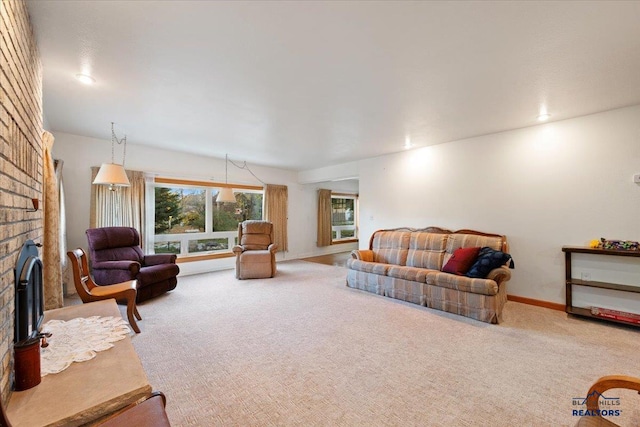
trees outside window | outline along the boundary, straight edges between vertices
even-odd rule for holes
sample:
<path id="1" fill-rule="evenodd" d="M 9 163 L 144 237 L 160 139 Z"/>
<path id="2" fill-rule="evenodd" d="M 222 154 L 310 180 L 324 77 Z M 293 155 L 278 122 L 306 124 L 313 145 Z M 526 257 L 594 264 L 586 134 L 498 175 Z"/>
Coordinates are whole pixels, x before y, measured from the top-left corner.
<path id="1" fill-rule="evenodd" d="M 206 215 L 205 196 L 206 190 L 202 189 L 176 188 L 166 187 L 155 187 L 155 220 L 154 224 L 155 234 L 177 234 L 189 232 L 204 232 Z"/>
<path id="2" fill-rule="evenodd" d="M 173 253 L 181 255 L 228 252 L 236 242 L 238 224 L 245 220 L 253 219 L 262 220 L 263 204 L 263 191 L 242 189 L 234 192 L 237 203 L 218 203 L 216 199 L 220 188 L 178 185 L 156 184 L 154 190 L 154 253 Z"/>
<path id="3" fill-rule="evenodd" d="M 217 191 L 213 197 L 213 231 L 236 231 L 239 223 L 245 220 L 262 220 L 263 194 L 261 193 L 235 192 L 236 204 L 216 203 Z"/>

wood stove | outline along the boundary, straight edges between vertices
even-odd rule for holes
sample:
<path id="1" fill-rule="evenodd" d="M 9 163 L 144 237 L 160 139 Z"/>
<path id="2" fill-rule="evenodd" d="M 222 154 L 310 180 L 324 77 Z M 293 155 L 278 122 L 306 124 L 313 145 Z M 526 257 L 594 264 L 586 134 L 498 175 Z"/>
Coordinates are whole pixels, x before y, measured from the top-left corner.
<path id="1" fill-rule="evenodd" d="M 38 337 L 43 317 L 44 311 L 43 278 L 42 272 L 43 268 L 41 260 L 39 258 L 37 247 L 42 245 L 34 243 L 32 240 L 27 240 L 23 245 L 22 249 L 19 255 L 15 270 L 15 311 L 14 334 L 14 343 L 19 344 L 25 341 L 32 340 Z"/>
<path id="2" fill-rule="evenodd" d="M 43 266 L 38 254 L 37 247 L 42 245 L 35 243 L 31 240 L 27 240 L 23 245 L 15 268 L 15 308 L 14 331 L 14 364 L 15 374 L 14 378 L 16 391 L 26 390 L 35 386 L 41 382 L 40 357 L 40 341 L 46 336 L 39 332 L 44 315 L 43 270 Z M 42 345 L 47 345 L 45 340 Z"/>

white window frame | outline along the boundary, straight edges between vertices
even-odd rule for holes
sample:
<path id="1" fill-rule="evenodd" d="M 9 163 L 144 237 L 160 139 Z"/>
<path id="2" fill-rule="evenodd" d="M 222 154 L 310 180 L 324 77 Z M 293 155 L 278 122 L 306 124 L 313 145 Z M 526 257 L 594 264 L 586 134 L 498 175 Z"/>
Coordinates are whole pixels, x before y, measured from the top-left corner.
<path id="1" fill-rule="evenodd" d="M 359 199 L 357 194 L 343 193 L 331 193 L 331 199 L 354 199 L 354 210 L 353 215 L 354 221 L 354 225 L 347 225 L 333 226 L 333 206 L 332 209 L 332 243 L 336 244 L 337 243 L 350 242 L 358 239 L 359 233 Z M 340 234 L 344 231 L 349 231 L 354 230 L 354 235 L 342 238 Z M 336 238 L 333 238 L 333 232 L 336 232 Z"/>
<path id="2" fill-rule="evenodd" d="M 232 254 L 232 248 L 236 243 L 238 234 L 237 230 L 227 231 L 213 231 L 213 193 L 224 187 L 232 187 L 235 192 L 262 194 L 262 211 L 264 217 L 264 188 L 260 187 L 237 184 L 226 184 L 184 180 L 165 178 L 156 178 L 147 181 L 146 202 L 146 230 L 145 253 L 150 254 L 155 253 L 155 243 L 180 241 L 180 251 L 177 255 L 181 258 L 198 257 L 211 255 Z M 200 189 L 205 190 L 205 232 L 155 234 L 155 191 L 156 187 Z M 223 249 L 193 252 L 189 252 L 189 240 L 227 239 L 227 248 Z"/>

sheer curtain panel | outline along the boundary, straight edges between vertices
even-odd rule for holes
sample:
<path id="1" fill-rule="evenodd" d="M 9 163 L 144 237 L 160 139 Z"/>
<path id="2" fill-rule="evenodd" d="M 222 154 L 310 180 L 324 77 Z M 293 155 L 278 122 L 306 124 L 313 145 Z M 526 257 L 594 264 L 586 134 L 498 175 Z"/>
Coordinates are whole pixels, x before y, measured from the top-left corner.
<path id="1" fill-rule="evenodd" d="M 71 270 L 67 261 L 68 258 L 64 255 L 67 251 L 67 238 L 65 197 L 63 175 L 62 173 L 64 161 L 58 159 L 54 159 L 54 165 L 58 190 L 59 222 L 59 242 L 60 264 L 64 294 L 75 294 L 75 286 L 67 286 L 72 283 L 73 278 Z"/>
<path id="2" fill-rule="evenodd" d="M 145 232 L 145 180 L 144 173 L 139 171 L 131 171 L 127 170 L 126 173 L 131 185 L 128 187 L 121 187 L 114 190 L 109 190 L 107 185 L 91 185 L 91 202 L 90 225 L 91 228 L 114 226 L 126 226 L 136 228 L 141 235 L 141 243 L 145 241 L 143 233 Z M 91 183 L 99 171 L 99 167 L 92 167 L 92 172 Z"/>

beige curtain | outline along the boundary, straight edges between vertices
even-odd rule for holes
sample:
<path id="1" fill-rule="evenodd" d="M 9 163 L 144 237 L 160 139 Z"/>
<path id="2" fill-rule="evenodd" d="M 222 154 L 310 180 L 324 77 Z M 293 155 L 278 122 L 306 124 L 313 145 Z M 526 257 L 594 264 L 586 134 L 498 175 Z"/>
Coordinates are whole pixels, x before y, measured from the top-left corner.
<path id="1" fill-rule="evenodd" d="M 332 221 L 331 215 L 332 211 L 331 194 L 331 190 L 325 189 L 320 189 L 318 192 L 318 212 L 317 235 L 317 246 L 321 247 L 324 246 L 328 246 L 332 244 Z"/>
<path id="2" fill-rule="evenodd" d="M 44 159 L 43 157 L 44 181 L 43 199 L 44 227 L 43 249 L 42 251 L 45 310 L 59 308 L 63 306 L 62 272 L 61 268 L 60 235 L 59 192 L 54 163 L 51 152 L 54 142 L 54 136 L 45 130 L 43 137 Z"/>
<path id="3" fill-rule="evenodd" d="M 127 170 L 126 172 L 130 182 L 130 187 L 121 187 L 114 190 L 109 190 L 107 185 L 91 185 L 91 200 L 90 227 L 94 228 L 112 226 L 122 226 L 133 227 L 137 229 L 141 235 L 141 243 L 144 242 L 145 220 L 144 221 L 145 205 L 145 182 L 144 173 L 139 171 L 131 171 Z M 92 167 L 92 172 L 91 183 L 95 178 L 99 169 L 98 167 Z"/>
<path id="4" fill-rule="evenodd" d="M 287 221 L 288 193 L 288 186 L 267 184 L 265 191 L 265 220 L 272 222 L 274 229 L 274 240 L 278 247 L 278 251 L 288 251 Z"/>

